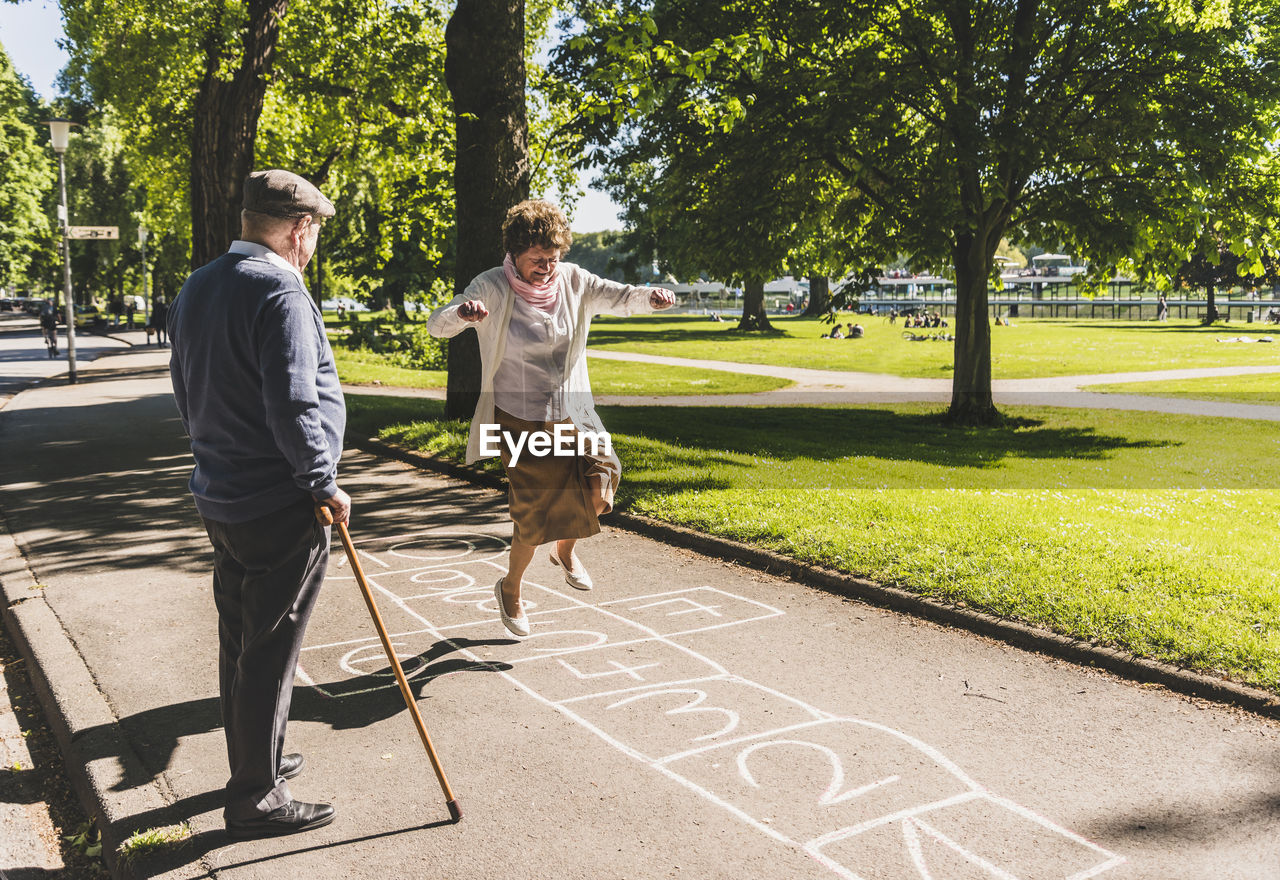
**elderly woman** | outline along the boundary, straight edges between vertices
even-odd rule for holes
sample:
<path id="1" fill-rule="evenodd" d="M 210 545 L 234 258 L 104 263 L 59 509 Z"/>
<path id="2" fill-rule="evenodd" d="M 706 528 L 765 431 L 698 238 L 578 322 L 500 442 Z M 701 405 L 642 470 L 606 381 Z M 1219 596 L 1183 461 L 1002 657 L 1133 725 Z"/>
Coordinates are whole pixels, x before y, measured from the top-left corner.
<path id="1" fill-rule="evenodd" d="M 676 301 L 670 289 L 630 286 L 603 279 L 561 260 L 572 242 L 567 220 L 557 206 L 544 201 L 528 200 L 510 209 L 503 224 L 504 263 L 475 277 L 464 292 L 431 314 L 427 326 L 432 335 L 449 338 L 474 325 L 478 335 L 482 360 L 480 397 L 470 431 L 466 461 L 500 455 L 508 479 L 513 535 L 507 574 L 494 585 L 501 621 L 511 633 L 526 637 L 531 629 L 521 602 L 522 578 L 539 545 L 555 541 L 549 560 L 562 570 L 568 586 L 589 591 L 594 584 L 575 551 L 576 541 L 600 532 L 598 517 L 611 510 L 622 469 L 594 409 L 584 352 L 591 319 L 596 314 L 626 315 L 668 308 Z"/>

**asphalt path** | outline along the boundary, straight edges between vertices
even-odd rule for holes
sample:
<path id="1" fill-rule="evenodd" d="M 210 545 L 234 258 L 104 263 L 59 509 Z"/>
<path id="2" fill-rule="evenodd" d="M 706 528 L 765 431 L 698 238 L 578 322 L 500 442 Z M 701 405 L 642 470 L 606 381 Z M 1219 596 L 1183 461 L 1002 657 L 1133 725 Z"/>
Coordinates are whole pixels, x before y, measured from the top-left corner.
<path id="1" fill-rule="evenodd" d="M 726 407 L 891 404 L 911 402 L 949 403 L 952 395 L 952 380 L 920 378 L 850 371 L 829 371 L 765 364 L 755 364 L 589 349 L 588 355 L 596 359 L 711 370 L 781 378 L 793 383 L 785 388 L 763 392 L 710 395 L 594 395 L 597 404 L 625 406 L 722 406 Z M 1279 365 L 1196 368 L 993 381 L 993 396 L 996 404 L 1123 410 L 1229 418 L 1280 421 L 1280 406 L 1133 394 L 1088 391 L 1091 386 L 1116 383 L 1172 381 L 1195 378 L 1280 374 Z M 379 385 L 344 385 L 347 393 L 444 399 L 445 388 L 413 388 Z"/>
<path id="2" fill-rule="evenodd" d="M 9 397 L 36 382 L 66 373 L 68 369 L 65 328 L 59 327 L 59 358 L 49 359 L 37 318 L 20 313 L 0 313 L 0 399 Z M 118 351 L 129 348 L 124 340 L 82 330 L 77 332 L 76 339 L 78 368 L 107 352 Z"/>
<path id="3" fill-rule="evenodd" d="M 184 486 L 191 464 L 164 373 L 164 352 L 136 352 L 95 362 L 81 384 L 30 389 L 0 411 L 0 506 L 38 589 L 27 589 L 19 607 L 28 639 L 64 639 L 88 675 L 49 671 L 54 698 L 75 732 L 70 744 L 115 832 L 189 820 L 195 839 L 165 860 L 143 864 L 145 875 L 178 877 L 847 878 L 1104 878 L 1273 880 L 1280 872 L 1280 724 L 885 611 L 611 528 L 580 547 L 599 588 L 588 594 L 568 589 L 541 552 L 530 570 L 532 638 L 516 641 L 499 624 L 491 586 L 504 570 L 510 532 L 503 496 L 360 453 L 345 456 L 342 481 L 356 501 L 353 537 L 465 818 L 452 825 L 344 557 L 337 551 L 302 654 L 287 748 L 307 754 L 307 769 L 292 785 L 297 798 L 334 802 L 339 814 L 332 826 L 292 838 L 232 844 L 221 830 L 220 795 L 227 771 L 216 701 L 216 622 L 210 595 L 208 547 Z"/>
<path id="4" fill-rule="evenodd" d="M 792 386 L 767 392 L 724 395 L 596 395 L 599 404 L 634 406 L 704 406 L 886 404 L 919 401 L 943 403 L 951 401 L 952 381 L 947 378 L 922 378 L 849 371 L 832 371 L 774 365 L 684 358 L 619 351 L 590 349 L 587 355 L 598 359 L 715 370 L 787 379 Z M 1090 386 L 1118 383 L 1173 381 L 1196 378 L 1280 374 L 1280 363 L 1273 365 L 1196 368 L 1082 375 L 1025 379 L 997 379 L 992 382 L 993 398 L 998 405 L 1051 406 L 1093 409 L 1113 409 L 1280 421 L 1280 406 L 1089 391 Z"/>

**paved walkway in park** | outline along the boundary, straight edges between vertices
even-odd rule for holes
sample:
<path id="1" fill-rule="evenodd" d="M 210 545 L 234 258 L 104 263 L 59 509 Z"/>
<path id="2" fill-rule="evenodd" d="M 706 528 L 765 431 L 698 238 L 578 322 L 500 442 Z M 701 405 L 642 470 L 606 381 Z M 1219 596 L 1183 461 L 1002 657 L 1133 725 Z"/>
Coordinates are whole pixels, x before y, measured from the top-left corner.
<path id="1" fill-rule="evenodd" d="M 923 401 L 947 402 L 951 398 L 952 382 L 949 378 L 929 379 L 860 372 L 818 370 L 793 367 L 674 357 L 592 349 L 587 353 L 594 358 L 716 370 L 781 378 L 795 383 L 787 388 L 760 393 L 708 396 L 619 396 L 597 395 L 597 402 L 621 405 L 699 406 L 704 405 L 797 405 Z M 1086 391 L 1089 386 L 1115 383 L 1172 381 L 1195 378 L 1271 374 L 1280 374 L 1280 364 L 1272 366 L 1240 366 L 1098 374 L 1030 379 L 993 380 L 993 394 L 997 404 L 1132 410 L 1280 421 L 1280 406 Z"/>
<path id="2" fill-rule="evenodd" d="M 465 817 L 452 826 L 342 553 L 335 555 L 303 652 L 287 746 L 308 756 L 296 795 L 335 803 L 339 817 L 330 827 L 297 837 L 232 844 L 220 828 L 220 791 L 226 772 L 216 695 L 216 635 L 206 542 L 185 487 L 191 462 L 166 382 L 166 352 L 136 351 L 95 361 L 78 386 L 47 385 L 17 395 L 0 414 L 0 506 L 13 541 L 0 543 L 0 580 L 9 624 L 28 652 L 52 712 L 66 731 L 64 746 L 115 841 L 128 831 L 188 820 L 195 835 L 185 847 L 139 865 L 138 875 L 189 878 L 367 877 L 642 878 L 1087 878 L 1161 880 L 1276 877 L 1280 812 L 1280 725 L 880 609 L 611 528 L 581 546 L 599 589 L 586 595 L 567 588 L 542 553 L 529 571 L 534 637 L 517 642 L 500 626 L 491 593 L 511 537 L 503 496 L 354 451 L 343 459 L 343 482 L 355 498 L 354 538 Z"/>
<path id="3" fill-rule="evenodd" d="M 786 388 L 765 392 L 713 395 L 594 395 L 597 404 L 632 406 L 781 406 L 888 403 L 917 401 L 948 402 L 951 398 L 951 379 L 904 378 L 895 375 L 845 371 L 833 371 L 589 349 L 588 356 L 598 359 L 704 369 L 781 378 L 794 383 Z M 1280 406 L 1116 393 L 1088 392 L 1088 386 L 1114 383 L 1175 381 L 1184 379 L 1271 374 L 1280 374 L 1280 365 L 1196 368 L 993 381 L 993 393 L 997 404 L 1128 410 L 1242 419 L 1280 420 Z M 347 393 L 444 399 L 445 389 L 420 389 L 378 385 L 344 385 Z"/>

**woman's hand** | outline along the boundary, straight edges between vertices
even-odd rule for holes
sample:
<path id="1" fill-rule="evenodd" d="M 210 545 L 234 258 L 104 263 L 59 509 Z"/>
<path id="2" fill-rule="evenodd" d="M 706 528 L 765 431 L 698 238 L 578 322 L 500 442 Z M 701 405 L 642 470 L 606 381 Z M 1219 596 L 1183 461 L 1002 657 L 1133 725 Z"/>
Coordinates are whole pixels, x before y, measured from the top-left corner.
<path id="1" fill-rule="evenodd" d="M 669 289 L 657 288 L 650 292 L 649 302 L 652 308 L 656 310 L 661 310 L 669 308 L 674 305 L 676 300 L 675 293 Z"/>
<path id="2" fill-rule="evenodd" d="M 472 323 L 477 323 L 485 319 L 489 313 L 481 300 L 469 300 L 461 305 L 458 310 L 459 316 L 465 321 Z"/>

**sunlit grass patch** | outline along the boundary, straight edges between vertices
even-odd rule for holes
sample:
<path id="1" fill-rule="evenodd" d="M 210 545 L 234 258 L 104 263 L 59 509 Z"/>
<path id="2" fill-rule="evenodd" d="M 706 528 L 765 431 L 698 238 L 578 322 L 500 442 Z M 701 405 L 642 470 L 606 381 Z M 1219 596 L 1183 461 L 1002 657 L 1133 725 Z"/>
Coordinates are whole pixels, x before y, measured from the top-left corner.
<path id="1" fill-rule="evenodd" d="M 192 829 L 188 823 L 184 822 L 179 824 L 148 829 L 134 833 L 119 845 L 117 852 L 122 862 L 130 862 L 145 858 L 149 855 L 183 845 L 192 838 Z"/>
<path id="2" fill-rule="evenodd" d="M 1280 504 L 1260 464 L 1280 454 L 1280 434 L 1272 423 L 1111 411 L 1009 408 L 1007 424 L 991 429 L 946 428 L 927 405 L 865 408 L 602 408 L 624 466 L 619 503 L 626 508 L 710 533 L 752 543 L 931 596 L 1092 641 L 1280 690 L 1280 551 L 1275 540 Z M 466 425 L 440 421 L 441 403 L 352 399 L 359 428 L 460 462 L 465 448 Z"/>
<path id="3" fill-rule="evenodd" d="M 861 339 L 820 339 L 832 325 L 817 318 L 771 318 L 779 333 L 766 335 L 737 332 L 732 323 L 714 324 L 692 316 L 659 316 L 627 319 L 599 318 L 593 323 L 590 344 L 593 348 L 683 357 L 828 370 L 857 371 L 926 378 L 947 378 L 952 374 L 954 344 L 943 341 L 912 341 L 904 337 L 903 323 L 889 324 L 887 318 L 844 312 L 835 319 L 844 325 L 856 320 L 866 328 Z M 1225 345 L 1218 341 L 1240 332 L 1220 326 L 1203 327 L 1192 321 L 1146 322 L 1060 319 L 1015 319 L 1011 327 L 991 327 L 992 369 L 996 379 L 1044 377 L 1234 365 L 1280 364 L 1280 345 Z M 913 330 L 914 335 L 954 334 L 954 318 L 949 328 Z"/>
<path id="4" fill-rule="evenodd" d="M 1161 396 L 1252 404 L 1272 405 L 1280 403 L 1280 372 L 1270 374 L 1264 374 L 1201 378 L 1172 381 L 1117 383 L 1088 386 L 1085 390 L 1102 392 Z"/>

